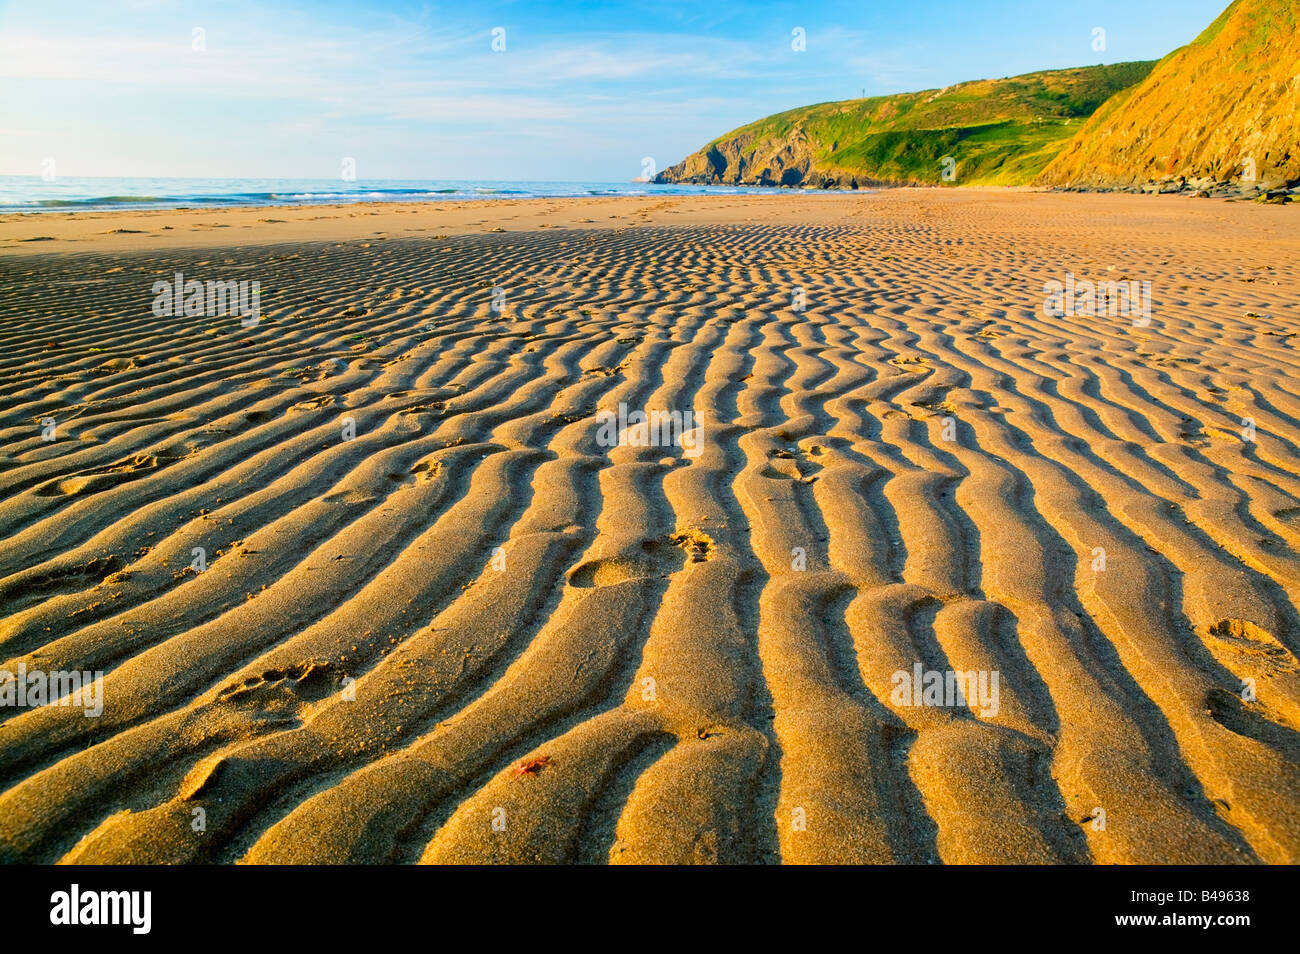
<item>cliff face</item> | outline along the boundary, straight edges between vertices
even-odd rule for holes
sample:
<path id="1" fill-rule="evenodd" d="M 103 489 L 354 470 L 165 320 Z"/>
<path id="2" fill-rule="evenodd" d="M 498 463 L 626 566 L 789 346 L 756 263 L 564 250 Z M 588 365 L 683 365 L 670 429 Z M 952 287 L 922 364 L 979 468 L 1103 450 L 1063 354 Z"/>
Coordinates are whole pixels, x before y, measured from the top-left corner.
<path id="1" fill-rule="evenodd" d="M 1254 184 L 1264 190 L 1300 180 L 1300 38 L 1297 0 L 1236 0 L 1195 41 L 1163 58 L 1144 81 L 1100 108 L 1040 176 L 1038 184 L 1084 188 L 1131 188 L 1161 182 L 1168 188 L 1192 185 L 1207 188 L 1223 183 Z"/>
<path id="2" fill-rule="evenodd" d="M 945 89 L 821 104 L 783 112 L 749 124 L 723 136 L 657 175 L 656 182 L 777 185 L 852 188 L 877 184 L 1024 184 L 1035 178 L 1079 128 L 1079 124 L 1116 93 L 1144 79 L 1154 63 L 1139 62 L 1034 73 L 1006 79 L 965 82 Z"/>
<path id="3" fill-rule="evenodd" d="M 782 136 L 767 138 L 756 132 L 745 132 L 725 137 L 661 173 L 656 181 L 673 182 L 756 184 L 775 186 L 794 186 L 805 185 L 826 188 L 856 188 L 877 182 L 868 175 L 819 165 L 814 158 L 814 147 L 801 127 L 797 126 Z"/>
<path id="4" fill-rule="evenodd" d="M 766 141 L 753 132 L 725 137 L 660 174 L 660 181 L 727 182 L 757 182 L 767 185 L 796 185 L 805 181 L 813 167 L 812 152 L 801 128 L 795 128 L 787 136 Z"/>

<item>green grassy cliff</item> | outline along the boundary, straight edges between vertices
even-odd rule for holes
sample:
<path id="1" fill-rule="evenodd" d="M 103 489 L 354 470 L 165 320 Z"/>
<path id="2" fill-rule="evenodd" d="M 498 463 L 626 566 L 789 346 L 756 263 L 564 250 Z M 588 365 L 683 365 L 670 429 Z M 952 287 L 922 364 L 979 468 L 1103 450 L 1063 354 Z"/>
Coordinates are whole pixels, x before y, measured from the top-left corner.
<path id="1" fill-rule="evenodd" d="M 1154 65 L 1153 61 L 1038 72 L 1005 79 L 964 82 L 944 89 L 827 103 L 790 110 L 753 122 L 717 139 L 656 177 L 657 182 L 778 185 L 847 188 L 877 184 L 1025 184 L 1034 180 L 1095 111 L 1113 95 L 1144 80 Z"/>

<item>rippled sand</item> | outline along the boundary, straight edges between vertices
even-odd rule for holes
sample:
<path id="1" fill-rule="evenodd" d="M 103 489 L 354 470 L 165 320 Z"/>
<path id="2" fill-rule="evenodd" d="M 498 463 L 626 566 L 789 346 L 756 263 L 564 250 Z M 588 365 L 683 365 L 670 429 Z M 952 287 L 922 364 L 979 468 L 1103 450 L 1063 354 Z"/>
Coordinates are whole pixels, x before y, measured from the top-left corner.
<path id="1" fill-rule="evenodd" d="M 872 195 L 644 199 L 12 217 L 0 219 L 0 669 L 104 671 L 102 715 L 67 705 L 0 709 L 0 859 L 50 862 L 1294 862 L 1300 860 L 1300 241 L 1295 210 L 1169 197 L 896 190 Z M 254 329 L 229 316 L 155 317 L 151 285 L 178 272 L 199 279 L 260 281 L 263 317 Z M 1114 317 L 1044 317 L 1043 283 L 1076 279 L 1150 281 L 1151 325 Z M 599 415 L 620 406 L 695 414 L 694 446 L 602 446 Z M 922 670 L 998 674 L 996 706 L 900 704 L 894 675 Z"/>

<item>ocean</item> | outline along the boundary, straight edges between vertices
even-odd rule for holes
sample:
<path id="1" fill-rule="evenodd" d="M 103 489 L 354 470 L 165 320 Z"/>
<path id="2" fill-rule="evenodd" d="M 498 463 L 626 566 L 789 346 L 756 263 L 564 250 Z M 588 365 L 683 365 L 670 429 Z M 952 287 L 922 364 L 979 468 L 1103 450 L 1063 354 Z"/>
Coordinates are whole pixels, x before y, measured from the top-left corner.
<path id="1" fill-rule="evenodd" d="M 773 191 L 763 187 L 660 185 L 645 183 L 421 180 L 264 179 L 214 178 L 60 177 L 48 180 L 39 176 L 0 176 L 0 213 L 126 209 L 208 208 L 238 206 L 289 206 L 360 202 L 397 202 L 504 198 L 715 194 L 753 194 Z"/>

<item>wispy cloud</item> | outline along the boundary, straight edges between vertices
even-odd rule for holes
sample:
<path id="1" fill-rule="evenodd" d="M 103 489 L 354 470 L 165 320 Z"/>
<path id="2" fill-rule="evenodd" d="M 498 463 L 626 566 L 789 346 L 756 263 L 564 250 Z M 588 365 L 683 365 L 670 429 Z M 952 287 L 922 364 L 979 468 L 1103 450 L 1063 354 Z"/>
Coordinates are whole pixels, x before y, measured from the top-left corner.
<path id="1" fill-rule="evenodd" d="M 298 0 L 296 6 L 237 0 L 216 5 L 185 0 L 66 0 L 0 0 L 0 172 L 31 172 L 41 156 L 56 155 L 67 174 L 300 174 L 337 165 L 337 155 L 363 153 L 373 174 L 469 176 L 519 160 L 538 178 L 630 176 L 642 155 L 655 154 L 664 166 L 727 129 L 772 112 L 811 102 L 942 85 L 986 75 L 1003 75 L 1022 58 L 1025 71 L 1059 65 L 1033 58 L 1034 43 L 1013 34 L 1014 18 L 987 11 L 977 16 L 953 0 L 911 0 L 906 18 L 850 0 L 764 6 L 640 0 L 452 5 L 399 0 Z M 1082 48 L 1075 62 L 1084 62 L 1087 36 L 1063 14 L 1043 11 L 1037 28 L 1063 49 Z M 1108 9 L 1134 19 L 1122 0 L 1095 0 L 1098 18 Z M 807 29 L 807 51 L 791 50 L 790 33 L 795 25 Z M 492 52 L 492 30 L 506 27 L 506 52 Z M 1014 6 L 1024 0 L 988 0 L 987 7 Z M 202 49 L 195 49 L 194 30 L 202 30 Z"/>

